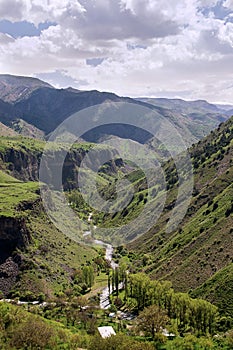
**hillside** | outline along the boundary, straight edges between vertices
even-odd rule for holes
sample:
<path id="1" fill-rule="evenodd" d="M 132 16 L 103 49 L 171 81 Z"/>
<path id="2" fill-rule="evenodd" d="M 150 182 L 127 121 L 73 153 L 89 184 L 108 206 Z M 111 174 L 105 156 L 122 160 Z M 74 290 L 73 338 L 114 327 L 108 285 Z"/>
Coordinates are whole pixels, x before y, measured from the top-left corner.
<path id="1" fill-rule="evenodd" d="M 16 119 L 10 124 L 10 128 L 12 129 L 19 134 L 25 137 L 29 137 L 39 139 L 45 139 L 45 133 L 41 130 L 37 128 L 33 125 L 28 123 L 25 121 L 21 119 Z M 2 136 L 4 136 L 3 134 Z"/>
<path id="2" fill-rule="evenodd" d="M 5 102 L 14 103 L 19 100 L 21 100 L 25 98 L 30 95 L 33 91 L 41 87 L 47 87 L 52 88 L 52 86 L 38 79 L 29 77 L 17 76 L 0 74 L 0 99 L 4 101 Z"/>
<path id="3" fill-rule="evenodd" d="M 63 182 L 68 200 L 73 209 L 79 212 L 86 223 L 78 231 L 75 226 L 75 239 L 71 239 L 73 224 L 62 210 L 57 213 L 67 229 L 67 234 L 61 233 L 52 223 L 42 205 L 38 181 L 38 168 L 45 141 L 36 139 L 10 136 L 0 138 L 0 290 L 14 306 L 0 301 L 0 345 L 17 348 L 66 349 L 83 348 L 92 350 L 111 347 L 116 339 L 120 350 L 124 341 L 125 349 L 153 349 L 155 344 L 164 350 L 192 348 L 196 347 L 202 349 L 232 348 L 231 324 L 233 315 L 233 266 L 232 262 L 233 204 L 232 166 L 233 122 L 233 118 L 222 124 L 206 138 L 190 149 L 194 169 L 195 183 L 192 201 L 185 217 L 177 229 L 169 234 L 165 229 L 176 197 L 178 184 L 176 170 L 172 160 L 163 163 L 167 184 L 168 194 L 163 214 L 156 224 L 149 232 L 135 240 L 115 248 L 114 261 L 120 262 L 119 270 L 112 271 L 104 259 L 103 250 L 77 243 L 84 231 L 95 227 L 88 223 L 92 209 L 84 202 L 78 190 L 77 172 L 83 159 L 94 145 L 90 143 L 76 144 L 68 151 L 63 170 Z M 98 149 L 100 157 L 96 156 L 97 165 L 102 152 L 110 160 L 100 167 L 96 181 L 99 193 L 104 199 L 115 198 L 115 180 L 125 178 L 134 185 L 135 193 L 127 208 L 117 213 L 103 214 L 93 210 L 92 217 L 93 225 L 103 226 L 120 225 L 135 218 L 146 203 L 148 195 L 144 174 L 132 162 L 118 158 L 113 160 L 114 152 L 101 145 Z M 158 339 L 148 336 L 137 328 L 143 313 L 154 309 L 167 316 L 163 326 L 176 335 L 175 339 L 167 339 L 158 333 Z M 110 281 L 115 285 L 127 277 L 123 290 L 118 290 L 119 285 L 109 300 L 112 304 L 109 310 L 99 310 L 98 294 Z M 127 333 L 102 341 L 96 333 L 97 326 L 112 325 L 117 333 Z M 51 155 L 63 153 L 66 147 L 61 143 L 50 143 Z M 216 307 L 200 299 L 191 298 L 206 298 L 219 307 L 220 318 Z M 118 309 L 119 317 L 108 318 L 109 313 Z M 155 186 L 158 196 L 161 195 L 158 182 Z M 115 136 L 115 142 L 120 143 L 119 138 Z M 143 318 L 143 330 L 146 323 Z M 90 159 L 95 165 L 95 158 Z M 217 339 L 213 334 L 219 334 Z"/>
<path id="4" fill-rule="evenodd" d="M 172 185 L 169 191 L 165 210 L 153 229 L 128 245 L 128 248 L 140 256 L 149 255 L 149 265 L 142 268 L 153 277 L 171 280 L 175 289 L 181 291 L 192 291 L 195 295 L 204 296 L 222 307 L 226 304 L 226 294 L 220 291 L 228 290 L 228 298 L 233 300 L 232 289 L 227 287 L 233 283 L 230 272 L 232 268 L 233 228 L 233 186 L 232 182 L 233 172 L 233 117 L 190 150 L 194 168 L 195 183 L 192 201 L 185 217 L 177 229 L 170 234 L 166 232 L 166 226 L 176 194 L 177 183 Z M 170 179 L 175 174 L 173 166 L 171 162 L 164 166 Z M 228 312 L 232 314 L 232 307 L 229 305 Z M 139 258 L 138 267 L 142 264 Z"/>
<path id="5" fill-rule="evenodd" d="M 164 169 L 169 186 L 168 194 L 164 212 L 156 224 L 149 232 L 130 243 L 127 248 L 135 252 L 135 268 L 141 269 L 144 255 L 148 256 L 147 263 L 142 269 L 153 277 L 171 280 L 175 289 L 181 291 L 191 291 L 207 297 L 221 305 L 224 301 L 219 299 L 219 295 L 213 292 L 220 280 L 224 291 L 224 269 L 231 269 L 232 257 L 232 200 L 233 194 L 232 179 L 233 173 L 232 158 L 233 119 L 231 118 L 190 150 L 194 168 L 195 183 L 192 201 L 185 217 L 177 230 L 171 233 L 167 233 L 165 228 L 177 194 L 177 177 L 174 165 L 172 161 L 164 163 Z M 38 267 L 48 254 L 48 261 L 52 259 L 58 273 L 57 279 L 61 281 L 63 269 L 71 263 L 71 267 L 79 265 L 80 259 L 74 258 L 81 248 L 73 243 L 50 224 L 41 204 L 37 185 L 39 162 L 45 144 L 44 141 L 26 138 L 2 137 L 0 141 L 1 195 L 1 225 L 3 238 L 6 231 L 17 238 L 13 243 L 2 244 L 2 276 L 8 276 L 6 261 L 10 259 L 10 268 L 9 283 L 1 287 L 6 293 L 10 293 L 10 286 L 14 285 L 17 290 L 22 289 L 22 282 L 35 277 L 36 289 L 45 290 L 44 286 L 49 286 L 47 290 L 53 290 L 54 280 L 50 281 L 50 269 Z M 130 163 L 124 163 L 118 160 L 105 165 L 101 171 L 98 180 L 99 191 L 103 198 L 114 198 L 115 180 L 118 176 L 125 177 L 134 184 L 136 192 L 127 209 L 115 214 L 101 214 L 94 212 L 93 217 L 94 223 L 105 227 L 109 227 L 129 222 L 141 212 L 146 201 L 147 192 L 143 174 Z M 66 190 L 71 191 L 69 195 L 72 203 L 77 202 L 76 210 L 86 219 L 91 209 L 86 205 L 80 205 L 80 194 L 75 192 L 77 188 L 77 170 L 83 158 L 93 145 L 87 143 L 77 145 L 69 152 L 66 158 L 63 170 L 64 177 L 63 182 Z M 21 261 L 18 256 L 13 254 L 16 247 L 20 249 L 27 247 L 28 254 L 22 256 L 27 260 L 34 261 L 32 272 L 27 267 L 17 283 L 19 268 L 14 259 Z M 85 256 L 93 256 L 94 252 L 88 248 L 83 248 L 80 258 Z M 62 152 L 62 144 L 52 145 L 53 152 Z M 21 227 L 20 231 L 26 232 L 22 237 L 15 233 Z M 60 259 L 62 254 L 68 262 L 63 265 Z M 64 253 L 57 253 L 61 246 Z M 100 152 L 106 152 L 105 148 L 100 148 Z M 4 251 L 10 252 L 6 258 Z M 12 231 L 11 227 L 16 227 L 16 231 Z M 32 238 L 33 245 L 28 245 Z M 129 231 L 128 240 L 132 238 Z M 43 284 L 38 282 L 42 278 Z M 113 155 L 109 154 L 109 160 Z"/>
<path id="6" fill-rule="evenodd" d="M 66 228 L 66 235 L 58 230 L 52 223 L 42 204 L 38 180 L 39 176 L 39 167 L 42 154 L 46 141 L 30 138 L 16 137 L 0 137 L 0 185 L 1 189 L 0 204 L 0 275 L 5 278 L 0 279 L 0 288 L 5 295 L 16 296 L 31 292 L 36 296 L 42 293 L 48 297 L 72 287 L 72 274 L 83 264 L 90 261 L 99 253 L 94 249 L 77 243 L 83 240 L 83 229 L 87 228 L 87 224 L 77 230 L 77 224 L 70 221 L 63 209 L 59 213 L 59 218 Z M 63 185 L 69 200 L 72 196 L 72 190 L 78 188 L 78 180 L 77 171 L 83 159 L 94 145 L 88 143 L 74 144 L 71 150 L 67 153 L 63 167 Z M 103 172 L 97 177 L 96 181 L 100 189 L 105 188 L 108 184 L 109 179 L 115 177 L 123 165 L 122 159 L 114 160 L 114 153 L 103 145 L 98 147 L 99 156 L 96 160 L 104 156 L 109 160 L 103 168 Z M 50 169 L 51 163 L 60 157 L 66 150 L 66 146 L 61 143 L 50 143 L 48 151 L 50 155 L 45 166 Z M 85 222 L 91 209 L 85 204 L 82 208 L 82 215 Z M 74 286 L 73 294 L 78 293 L 76 287 Z M 55 220 L 59 219 L 55 214 Z M 58 163 L 54 163 L 55 168 Z"/>
<path id="7" fill-rule="evenodd" d="M 42 295 L 52 297 L 55 293 L 64 292 L 71 287 L 73 274 L 79 267 L 99 254 L 95 249 L 80 245 L 63 234 L 53 225 L 45 212 L 41 201 L 39 187 L 37 182 L 39 161 L 44 145 L 43 141 L 24 138 L 5 137 L 0 139 L 0 153 L 1 157 L 0 166 L 0 184 L 1 190 L 0 201 L 0 290 L 6 295 L 13 297 L 24 297 L 35 299 Z M 74 168 L 90 146 L 86 145 L 77 145 L 70 155 Z M 58 152 L 62 151 L 62 145 L 54 145 L 52 149 Z M 72 230 L 72 223 L 67 222 L 65 217 L 61 219 L 66 222 L 67 230 Z M 72 185 L 65 176 L 65 180 L 72 188 Z M 68 157 L 69 168 L 71 171 L 69 156 Z M 73 289 L 73 294 L 77 293 L 77 290 Z M 80 232 L 76 232 L 77 237 Z"/>
<path id="8" fill-rule="evenodd" d="M 8 127 L 2 123 L 0 121 L 0 136 L 11 136 L 9 137 L 18 136 L 16 135 L 20 136 L 17 133 L 17 132 Z"/>
<path id="9" fill-rule="evenodd" d="M 81 264 L 90 260 L 98 254 L 95 250 L 72 241 L 62 233 L 52 224 L 44 211 L 40 199 L 37 182 L 20 182 L 1 171 L 0 182 L 1 189 L 0 204 L 0 289 L 6 296 L 17 297 L 17 296 L 31 298 L 35 300 L 42 294 L 48 298 L 54 296 L 54 293 L 63 292 L 71 287 L 72 279 L 71 277 L 75 270 L 80 268 Z M 66 228 L 69 229 L 68 223 Z"/>
<path id="10" fill-rule="evenodd" d="M 147 99 L 137 100 L 125 97 L 121 97 L 109 92 L 91 91 L 82 91 L 71 88 L 63 89 L 56 89 L 44 82 L 34 78 L 5 75 L 0 75 L 0 121 L 10 127 L 14 126 L 19 119 L 37 128 L 40 132 L 39 137 L 41 136 L 41 132 L 49 134 L 68 117 L 76 112 L 91 106 L 101 104 L 106 101 L 133 103 L 140 106 L 144 106 L 156 112 L 160 118 L 167 118 L 177 129 L 188 146 L 190 146 L 205 136 L 221 122 L 227 120 L 229 116 L 229 112 L 214 105 L 209 104 L 205 101 L 192 101 L 188 102 L 179 100 L 178 106 L 171 100 L 158 101 L 156 102 L 152 99 Z M 86 140 L 92 142 L 97 140 L 106 134 L 122 137 L 122 128 L 117 128 L 111 124 L 109 126 L 86 135 Z M 124 137 L 132 138 L 132 130 L 128 126 L 124 126 Z M 144 133 L 136 132 L 137 137 L 136 141 L 142 143 L 146 142 Z M 16 129 L 26 136 L 31 136 L 29 132 L 25 133 L 25 127 Z"/>
<path id="11" fill-rule="evenodd" d="M 209 134 L 210 132 L 222 122 L 226 121 L 228 118 L 225 116 L 230 116 L 233 114 L 229 111 L 218 105 L 211 104 L 204 100 L 187 101 L 180 99 L 153 98 L 152 98 L 140 98 L 139 101 L 142 101 L 152 105 L 166 109 L 177 116 L 176 121 L 180 126 L 185 125 L 188 129 L 196 138 L 198 140 Z"/>

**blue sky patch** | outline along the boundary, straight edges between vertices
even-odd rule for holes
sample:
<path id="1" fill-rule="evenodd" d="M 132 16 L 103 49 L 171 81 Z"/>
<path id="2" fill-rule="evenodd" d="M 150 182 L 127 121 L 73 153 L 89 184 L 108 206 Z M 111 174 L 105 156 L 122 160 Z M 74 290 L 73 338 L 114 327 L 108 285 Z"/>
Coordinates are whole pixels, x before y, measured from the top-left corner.
<path id="1" fill-rule="evenodd" d="M 94 66 L 95 67 L 101 64 L 105 59 L 103 58 L 92 58 L 90 59 L 86 59 L 86 64 L 90 66 Z"/>
<path id="2" fill-rule="evenodd" d="M 208 16 L 210 13 L 211 12 L 214 14 L 215 18 L 220 19 L 226 19 L 232 11 L 229 9 L 223 6 L 223 2 L 224 1 L 220 0 L 215 6 L 202 8 L 201 11 L 205 16 Z"/>
<path id="3" fill-rule="evenodd" d="M 3 34 L 8 34 L 15 38 L 18 38 L 28 36 L 26 37 L 40 36 L 42 30 L 46 29 L 52 26 L 56 25 L 56 23 L 48 22 L 40 23 L 37 28 L 33 23 L 31 23 L 26 21 L 16 22 L 12 22 L 8 20 L 1 20 L 0 23 L 0 32 L 5 33 Z"/>
<path id="4" fill-rule="evenodd" d="M 83 80 L 77 80 L 68 75 L 65 74 L 65 71 L 61 70 L 57 70 L 53 72 L 43 73 L 41 73 L 35 74 L 35 77 L 47 82 L 52 85 L 59 87 L 73 87 L 77 89 L 79 89 L 81 85 L 81 87 L 85 87 L 87 84 L 87 82 Z"/>

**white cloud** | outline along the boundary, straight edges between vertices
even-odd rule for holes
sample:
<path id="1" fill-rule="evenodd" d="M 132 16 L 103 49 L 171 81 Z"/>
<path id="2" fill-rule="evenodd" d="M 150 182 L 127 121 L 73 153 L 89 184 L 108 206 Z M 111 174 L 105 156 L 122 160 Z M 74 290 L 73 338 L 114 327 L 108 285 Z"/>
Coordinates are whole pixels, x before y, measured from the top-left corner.
<path id="1" fill-rule="evenodd" d="M 223 2 L 223 6 L 231 10 L 233 10 L 233 0 L 226 0 Z"/>
<path id="2" fill-rule="evenodd" d="M 17 0 L 0 0 L 0 19 L 7 19 L 13 21 L 21 20 L 23 17 L 23 13 L 26 9 L 26 3 L 25 1 Z"/>
<path id="3" fill-rule="evenodd" d="M 6 34 L 0 33 L 0 45 L 4 45 L 14 42 L 14 37 L 13 39 L 10 35 Z"/>
<path id="4" fill-rule="evenodd" d="M 161 0 L 87 0 L 63 0 L 24 0 L 20 1 L 12 0 L 0 0 L 0 17 L 12 20 L 29 20 L 37 24 L 44 21 L 54 21 L 58 24 L 43 30 L 39 37 L 13 39 L 6 36 L 0 36 L 0 64 L 1 71 L 16 74 L 43 74 L 60 71 L 78 82 L 83 89 L 96 89 L 113 91 L 121 95 L 169 95 L 191 98 L 206 98 L 212 100 L 232 102 L 232 91 L 231 82 L 233 78 L 232 74 L 233 48 L 233 24 L 217 18 L 213 14 L 205 14 L 205 8 L 215 6 L 219 1 L 209 0 L 173 0 L 165 2 Z M 86 59 L 98 59 L 100 64 L 96 66 L 86 65 Z M 226 0 L 223 5 L 230 8 L 232 1 Z M 11 9 L 7 4 L 11 3 Z"/>
<path id="5" fill-rule="evenodd" d="M 20 21 L 25 20 L 33 23 L 37 25 L 42 22 L 49 21 L 59 21 L 61 18 L 66 17 L 75 18 L 85 11 L 84 7 L 76 0 L 65 0 L 61 1 L 57 0 L 0 0 L 0 19 L 6 19 L 16 21 Z"/>
<path id="6" fill-rule="evenodd" d="M 233 49 L 233 23 L 229 22 L 222 26 L 219 31 L 219 35 L 218 36 L 221 41 L 224 42 L 228 43 Z"/>

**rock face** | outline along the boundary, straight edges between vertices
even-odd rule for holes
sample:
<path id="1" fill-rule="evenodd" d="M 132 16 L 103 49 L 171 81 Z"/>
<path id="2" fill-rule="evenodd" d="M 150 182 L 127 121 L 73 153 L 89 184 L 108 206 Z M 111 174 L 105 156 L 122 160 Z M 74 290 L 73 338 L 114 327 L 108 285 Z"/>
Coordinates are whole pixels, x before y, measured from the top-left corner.
<path id="1" fill-rule="evenodd" d="M 12 252 L 17 248 L 22 248 L 26 246 L 29 242 L 30 240 L 30 236 L 28 232 L 26 227 L 25 220 L 21 218 L 16 218 L 0 216 L 0 262 L 1 262 L 5 261 L 8 256 L 12 255 Z"/>
<path id="2" fill-rule="evenodd" d="M 7 170 L 9 170 L 14 177 L 20 180 L 25 181 L 38 181 L 38 174 L 40 158 L 42 153 L 38 151 L 39 152 L 31 152 L 25 148 L 25 150 L 21 149 L 17 150 L 18 149 L 8 148 L 4 153 L 0 153 L 0 158 L 5 165 L 6 163 Z"/>
<path id="3" fill-rule="evenodd" d="M 42 151 L 33 151 L 26 149 L 23 144 L 20 149 L 9 148 L 0 153 L 0 160 L 11 174 L 14 177 L 22 181 L 38 181 L 39 175 L 40 160 L 42 155 Z M 58 161 L 63 158 L 62 157 L 64 150 L 52 152 L 48 156 L 48 167 L 56 173 L 57 168 L 59 172 L 61 166 L 63 170 L 63 185 L 65 190 L 79 187 L 78 186 L 78 169 L 82 161 L 89 151 L 81 147 L 77 149 L 73 149 L 68 152 L 65 158 L 64 164 Z M 111 160 L 116 157 L 116 152 L 106 149 L 98 150 L 98 156 L 90 157 L 89 162 L 94 164 L 95 168 L 102 165 L 101 162 L 102 159 L 110 159 L 107 163 L 108 167 L 108 172 L 115 173 L 117 172 L 117 168 L 123 165 L 122 159 Z M 53 183 L 54 179 L 50 181 Z M 46 182 L 51 180 L 47 179 Z"/>
<path id="4" fill-rule="evenodd" d="M 2 291 L 4 295 L 7 295 L 14 284 L 16 280 L 21 262 L 21 258 L 19 254 L 15 253 L 17 248 L 24 249 L 30 240 L 30 235 L 26 227 L 24 219 L 20 218 L 5 217 L 1 216 L 0 219 L 0 291 Z"/>

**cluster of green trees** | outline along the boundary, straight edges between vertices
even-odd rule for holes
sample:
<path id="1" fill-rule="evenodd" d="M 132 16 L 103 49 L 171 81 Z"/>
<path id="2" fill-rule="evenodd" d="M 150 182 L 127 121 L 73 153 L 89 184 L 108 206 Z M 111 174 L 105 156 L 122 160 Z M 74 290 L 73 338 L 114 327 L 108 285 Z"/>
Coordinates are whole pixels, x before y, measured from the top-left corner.
<path id="1" fill-rule="evenodd" d="M 82 343 L 81 337 L 77 334 L 73 334 L 67 329 L 55 322 L 48 321 L 37 315 L 31 314 L 20 307 L 4 303 L 0 303 L 0 350 L 27 350 L 31 349 L 62 350 L 62 349 L 71 350 L 77 349 Z"/>
<path id="2" fill-rule="evenodd" d="M 82 293 L 84 293 L 94 285 L 95 277 L 95 271 L 93 266 L 91 265 L 88 265 L 84 266 L 80 269 L 76 271 L 75 272 L 73 276 L 73 284 L 77 284 L 81 289 Z"/>
<path id="3" fill-rule="evenodd" d="M 102 339 L 97 335 L 94 337 L 92 339 L 89 346 L 88 345 L 88 350 L 155 350 L 155 348 L 153 344 L 148 342 L 140 342 L 133 339 L 123 334 L 118 334 L 115 336 L 113 336 L 106 339 Z"/>
<path id="4" fill-rule="evenodd" d="M 106 339 L 102 339 L 97 335 L 93 338 L 88 346 L 88 350 L 153 350 L 157 349 L 166 350 L 224 350 L 232 350 L 232 338 L 229 336 L 224 339 L 220 337 L 215 341 L 209 338 L 203 337 L 199 338 L 195 336 L 190 334 L 183 338 L 179 337 L 171 341 L 167 341 L 161 338 L 160 341 L 152 342 L 148 342 L 138 341 L 134 339 L 123 334 L 119 334 Z"/>
<path id="5" fill-rule="evenodd" d="M 129 274 L 124 269 L 118 270 L 116 269 L 112 276 L 113 284 L 118 297 L 119 282 L 123 282 L 124 290 L 124 301 L 132 302 L 134 299 L 137 312 L 138 312 L 151 305 L 157 305 L 162 310 L 166 311 L 168 318 L 175 321 L 179 333 L 182 334 L 187 331 L 191 331 L 199 335 L 204 334 L 213 334 L 215 330 L 215 326 L 218 319 L 218 308 L 207 301 L 200 299 L 193 299 L 186 293 L 178 293 L 173 290 L 171 282 L 167 281 L 163 281 L 151 280 L 145 273 Z"/>

